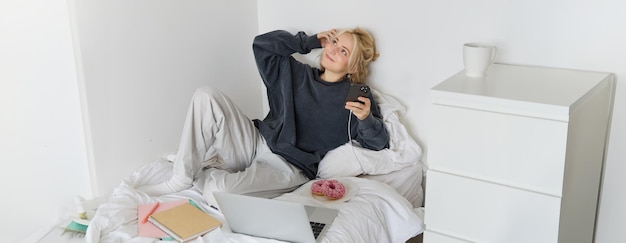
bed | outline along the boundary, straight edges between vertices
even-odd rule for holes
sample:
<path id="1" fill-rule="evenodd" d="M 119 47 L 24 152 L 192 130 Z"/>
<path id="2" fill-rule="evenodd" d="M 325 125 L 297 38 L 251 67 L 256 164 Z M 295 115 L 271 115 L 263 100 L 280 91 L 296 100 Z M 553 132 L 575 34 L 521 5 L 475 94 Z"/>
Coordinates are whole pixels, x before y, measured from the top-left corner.
<path id="1" fill-rule="evenodd" d="M 424 231 L 422 202 L 423 198 L 422 180 L 424 167 L 420 160 L 422 151 L 419 145 L 411 138 L 400 120 L 405 110 L 394 97 L 377 92 L 373 92 L 384 116 L 385 125 L 390 134 L 390 148 L 380 151 L 373 151 L 361 148 L 356 144 L 348 143 L 328 153 L 320 163 L 318 177 L 339 179 L 356 185 L 358 191 L 350 200 L 342 202 L 319 200 L 310 194 L 310 181 L 291 192 L 283 194 L 273 199 L 296 202 L 308 205 L 322 206 L 339 209 L 339 213 L 322 242 L 405 242 Z M 172 201 L 182 199 L 192 199 L 207 212 L 223 222 L 223 226 L 190 242 L 279 242 L 274 240 L 255 237 L 232 232 L 222 214 L 206 201 L 201 192 L 194 187 L 180 192 L 158 196 L 150 196 L 135 189 L 137 186 L 157 183 L 170 178 L 172 171 L 171 156 L 148 163 L 127 177 L 115 188 L 106 201 L 99 206 L 87 229 L 86 238 L 87 242 L 161 242 L 157 239 L 137 236 L 137 206 L 143 204 Z"/>

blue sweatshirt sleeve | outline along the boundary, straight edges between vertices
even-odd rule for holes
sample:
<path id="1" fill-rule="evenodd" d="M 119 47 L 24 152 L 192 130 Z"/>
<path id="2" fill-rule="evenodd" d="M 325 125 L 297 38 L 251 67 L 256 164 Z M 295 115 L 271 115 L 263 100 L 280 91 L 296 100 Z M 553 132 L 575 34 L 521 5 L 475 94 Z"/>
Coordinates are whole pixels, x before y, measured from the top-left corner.
<path id="1" fill-rule="evenodd" d="M 321 44 L 317 38 L 317 35 L 309 36 L 304 32 L 301 31 L 294 35 L 284 30 L 277 30 L 256 36 L 253 43 L 253 50 L 259 72 L 267 88 L 270 89 L 275 86 L 274 82 L 281 79 L 277 77 L 283 72 L 287 72 L 291 70 L 279 70 L 287 65 L 280 65 L 284 62 L 290 62 L 294 65 L 305 65 L 296 61 L 291 55 L 295 53 L 306 54 L 312 50 L 317 48 L 321 48 Z"/>
<path id="2" fill-rule="evenodd" d="M 378 151 L 389 147 L 389 135 L 384 125 L 384 123 L 379 111 L 376 102 L 370 94 L 371 106 L 371 111 L 369 116 L 363 120 L 358 120 L 358 124 L 357 135 L 356 139 L 361 145 L 361 146 L 369 149 Z"/>

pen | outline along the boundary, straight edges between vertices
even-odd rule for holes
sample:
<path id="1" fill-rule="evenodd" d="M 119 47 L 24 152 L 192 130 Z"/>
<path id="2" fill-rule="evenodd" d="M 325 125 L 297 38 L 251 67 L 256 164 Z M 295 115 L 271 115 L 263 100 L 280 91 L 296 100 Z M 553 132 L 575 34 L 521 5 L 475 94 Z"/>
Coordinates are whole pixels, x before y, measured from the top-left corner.
<path id="1" fill-rule="evenodd" d="M 170 236 L 165 237 L 159 239 L 162 241 L 175 241 L 176 239 Z"/>
<path id="2" fill-rule="evenodd" d="M 203 209 L 198 205 L 191 199 L 189 199 L 188 202 L 195 207 L 201 210 Z"/>
<path id="3" fill-rule="evenodd" d="M 141 221 L 142 224 L 145 224 L 148 220 L 149 217 L 153 214 L 160 204 L 159 202 L 156 202 L 144 217 Z"/>
<path id="4" fill-rule="evenodd" d="M 190 204 L 191 204 L 197 208 L 203 211 L 205 211 L 191 199 L 190 199 L 188 200 Z M 208 205 L 212 208 L 218 211 L 220 210 L 216 207 L 212 205 Z"/>

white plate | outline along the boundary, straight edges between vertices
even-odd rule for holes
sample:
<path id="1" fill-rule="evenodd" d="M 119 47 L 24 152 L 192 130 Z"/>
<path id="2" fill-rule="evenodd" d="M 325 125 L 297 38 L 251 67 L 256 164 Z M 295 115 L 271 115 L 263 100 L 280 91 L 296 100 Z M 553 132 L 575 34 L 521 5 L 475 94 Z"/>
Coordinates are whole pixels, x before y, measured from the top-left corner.
<path id="1" fill-rule="evenodd" d="M 325 196 L 321 196 L 313 195 L 311 191 L 311 186 L 316 180 L 310 182 L 303 188 L 305 188 L 304 193 L 317 200 L 326 203 L 336 203 L 345 202 L 355 197 L 359 190 L 359 188 L 357 184 L 352 182 L 352 181 L 341 179 L 335 179 L 344 185 L 346 189 L 346 192 L 342 198 L 338 199 L 330 199 Z"/>

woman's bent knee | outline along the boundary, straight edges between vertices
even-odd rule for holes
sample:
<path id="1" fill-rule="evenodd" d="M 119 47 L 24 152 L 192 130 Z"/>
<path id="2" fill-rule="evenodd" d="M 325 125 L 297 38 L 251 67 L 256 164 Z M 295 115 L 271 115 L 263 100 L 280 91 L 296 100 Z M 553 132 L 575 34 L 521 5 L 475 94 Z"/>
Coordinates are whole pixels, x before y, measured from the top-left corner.
<path id="1" fill-rule="evenodd" d="M 194 97 L 210 97 L 221 96 L 223 95 L 221 91 L 217 89 L 210 86 L 202 86 L 204 87 L 197 88 L 194 94 Z"/>

